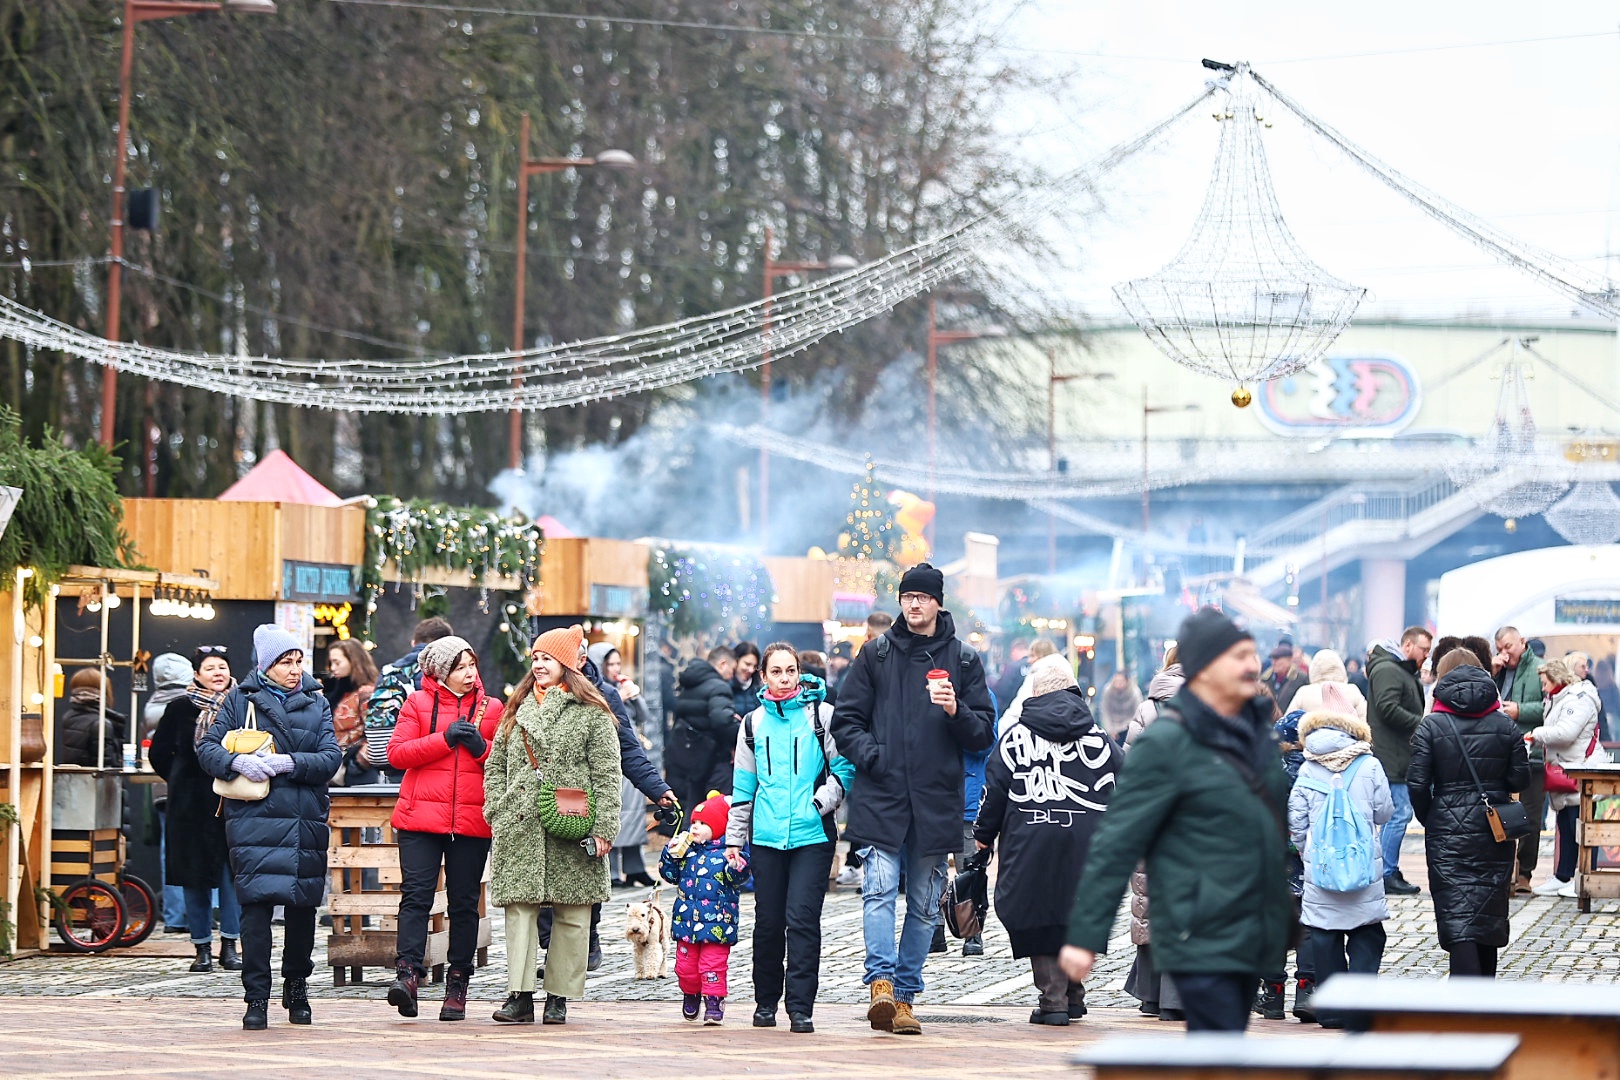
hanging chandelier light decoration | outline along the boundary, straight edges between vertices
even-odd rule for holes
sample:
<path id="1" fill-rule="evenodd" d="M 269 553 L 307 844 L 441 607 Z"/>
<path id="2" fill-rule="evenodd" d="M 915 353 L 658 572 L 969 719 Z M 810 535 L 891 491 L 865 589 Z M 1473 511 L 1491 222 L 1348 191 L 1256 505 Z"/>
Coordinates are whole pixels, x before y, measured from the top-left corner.
<path id="1" fill-rule="evenodd" d="M 1604 482 L 1584 481 L 1575 484 L 1569 494 L 1547 509 L 1543 516 L 1556 532 L 1571 544 L 1588 546 L 1610 544 L 1620 538 L 1620 498 L 1615 495 L 1610 485 Z"/>
<path id="2" fill-rule="evenodd" d="M 1530 406 L 1523 365 L 1517 358 L 1518 346 L 1515 342 L 1514 356 L 1503 366 L 1497 411 L 1488 435 L 1465 454 L 1445 464 L 1446 475 L 1482 509 L 1511 521 L 1546 511 L 1570 486 L 1567 465 L 1542 453 L 1537 444 L 1537 426 Z"/>
<path id="3" fill-rule="evenodd" d="M 1261 128 L 1271 126 L 1258 109 L 1247 63 L 1230 66 L 1205 63 L 1226 71 L 1227 102 L 1213 115 L 1223 125 L 1214 170 L 1192 233 L 1176 257 L 1156 274 L 1117 285 L 1114 292 L 1134 322 L 1173 360 L 1198 372 L 1234 380 L 1233 403 L 1241 408 L 1253 400 L 1249 385 L 1290 375 L 1315 362 L 1343 330 L 1366 292 L 1333 276 L 1312 261 L 1287 229 L 1274 191 L 1261 138 Z"/>

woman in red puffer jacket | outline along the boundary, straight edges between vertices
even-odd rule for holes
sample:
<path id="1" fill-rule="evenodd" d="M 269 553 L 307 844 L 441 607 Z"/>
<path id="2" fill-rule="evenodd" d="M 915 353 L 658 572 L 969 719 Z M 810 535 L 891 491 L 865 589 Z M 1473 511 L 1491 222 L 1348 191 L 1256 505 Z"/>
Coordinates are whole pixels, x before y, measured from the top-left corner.
<path id="1" fill-rule="evenodd" d="M 418 658 L 423 684 L 402 705 L 388 752 L 389 764 L 405 773 L 392 820 L 401 866 L 401 893 L 398 917 L 396 976 L 386 998 L 405 1017 L 417 1016 L 417 989 L 423 975 L 428 922 L 441 866 L 444 872 L 449 932 L 445 994 L 439 1020 L 464 1020 L 468 985 L 478 944 L 480 884 L 490 848 L 490 829 L 483 815 L 483 766 L 503 705 L 485 693 L 472 647 L 463 638 L 448 636 L 425 645 Z"/>

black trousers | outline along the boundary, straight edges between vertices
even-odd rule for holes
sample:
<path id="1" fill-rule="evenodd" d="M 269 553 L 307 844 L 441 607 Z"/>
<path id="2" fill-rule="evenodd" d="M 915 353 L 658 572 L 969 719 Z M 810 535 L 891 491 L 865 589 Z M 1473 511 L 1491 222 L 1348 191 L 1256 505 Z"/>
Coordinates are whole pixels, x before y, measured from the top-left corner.
<path id="1" fill-rule="evenodd" d="M 1375 974 L 1379 971 L 1388 935 L 1380 921 L 1349 930 L 1326 930 L 1318 928 L 1311 928 L 1311 942 L 1316 954 L 1315 965 L 1319 980 L 1324 982 L 1336 973 Z M 1368 1017 L 1355 1017 L 1347 1020 L 1349 1030 L 1367 1030 Z"/>
<path id="2" fill-rule="evenodd" d="M 1458 942 L 1448 949 L 1450 959 L 1449 972 L 1450 976 L 1466 976 L 1494 978 L 1496 973 L 1498 951 L 1496 947 L 1480 945 L 1478 942 L 1465 941 Z"/>
<path id="3" fill-rule="evenodd" d="M 409 962 L 420 976 L 425 974 L 424 957 L 430 913 L 441 867 L 444 871 L 449 929 L 447 960 L 450 967 L 471 973 L 478 942 L 480 882 L 491 844 L 490 839 L 396 829 L 401 875 L 396 962 Z"/>
<path id="4" fill-rule="evenodd" d="M 539 947 L 543 950 L 549 948 L 553 918 L 553 909 L 547 905 L 541 907 L 537 917 Z M 590 926 L 589 947 L 594 950 L 600 947 L 599 930 L 602 908 L 601 903 L 592 905 Z"/>
<path id="5" fill-rule="evenodd" d="M 1171 973 L 1171 977 L 1181 997 L 1188 1032 L 1245 1032 L 1251 1013 L 1254 989 L 1259 977 L 1254 972 L 1241 973 Z"/>
<path id="6" fill-rule="evenodd" d="M 774 1009 L 783 997 L 785 981 L 786 1007 L 789 1014 L 812 1015 L 819 984 L 822 909 L 836 845 L 830 841 L 786 850 L 753 845 L 750 850 L 755 889 L 753 981 L 757 1006 Z"/>
<path id="7" fill-rule="evenodd" d="M 271 903 L 243 904 L 241 920 L 241 939 L 242 979 L 245 1001 L 269 999 L 271 995 L 272 916 L 275 905 Z M 287 905 L 284 910 L 284 943 L 281 972 L 284 981 L 291 978 L 307 978 L 313 974 L 313 952 L 316 923 L 316 908 Z"/>
<path id="8" fill-rule="evenodd" d="M 1518 873 L 1522 878 L 1532 877 L 1538 863 L 1540 839 L 1545 809 L 1545 773 L 1543 764 L 1534 762 L 1531 765 L 1531 781 L 1519 794 L 1519 799 L 1525 807 L 1531 821 L 1534 825 L 1534 830 L 1518 840 Z"/>

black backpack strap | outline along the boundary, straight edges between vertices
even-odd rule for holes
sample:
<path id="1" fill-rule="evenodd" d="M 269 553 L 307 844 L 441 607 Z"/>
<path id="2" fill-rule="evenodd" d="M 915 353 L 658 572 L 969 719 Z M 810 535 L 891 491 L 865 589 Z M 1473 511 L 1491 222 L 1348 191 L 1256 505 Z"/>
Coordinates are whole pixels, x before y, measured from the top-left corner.
<path id="1" fill-rule="evenodd" d="M 878 638 L 873 644 L 875 651 L 875 659 L 879 662 L 883 662 L 887 660 L 891 647 L 891 642 L 886 632 Z"/>

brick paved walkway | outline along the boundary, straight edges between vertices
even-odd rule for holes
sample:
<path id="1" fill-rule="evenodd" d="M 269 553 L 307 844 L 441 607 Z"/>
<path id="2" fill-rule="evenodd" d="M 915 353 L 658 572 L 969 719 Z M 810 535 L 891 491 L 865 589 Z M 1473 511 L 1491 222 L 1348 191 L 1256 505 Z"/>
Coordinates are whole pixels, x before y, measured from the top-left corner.
<path id="1" fill-rule="evenodd" d="M 636 981 L 622 932 L 624 905 L 647 890 L 617 892 L 602 921 L 606 958 L 565 1029 L 508 1031 L 482 1020 L 504 996 L 506 955 L 498 920 L 489 964 L 473 977 L 471 1022 L 452 1026 L 435 1022 L 438 987 L 425 988 L 423 1019 L 405 1022 L 380 1001 L 386 971 L 367 971 L 367 985 L 335 988 L 318 950 L 314 992 L 318 1025 L 309 1032 L 287 1028 L 274 1008 L 273 1053 L 232 1063 L 233 1078 L 320 1070 L 353 1063 L 356 1077 L 373 1070 L 450 1075 L 466 1070 L 489 1076 L 524 1075 L 583 1076 L 617 1075 L 625 1040 L 703 1062 L 702 1069 L 774 1077 L 825 1073 L 830 1052 L 840 1073 L 856 1076 L 957 1075 L 986 1052 L 1026 1073 L 1062 1067 L 1060 1048 L 1113 1030 L 1172 1035 L 1183 1027 L 1139 1016 L 1122 988 L 1132 957 L 1124 923 L 1090 983 L 1091 1017 L 1070 1029 L 1036 1029 L 1026 1022 L 1034 997 L 1026 961 L 1012 960 L 1003 932 L 992 921 L 983 958 L 963 958 L 956 942 L 948 955 L 929 957 L 919 1011 L 930 1022 L 928 1039 L 903 1041 L 869 1032 L 863 1021 L 861 901 L 854 889 L 837 889 L 827 897 L 822 981 L 814 1062 L 777 1050 L 806 1047 L 783 1030 L 749 1030 L 751 950 L 746 940 L 732 953 L 732 1018 L 721 1032 L 695 1030 L 679 1021 L 675 980 Z M 159 934 L 140 947 L 94 957 L 55 953 L 0 965 L 0 1074 L 33 1076 L 160 1075 L 217 1075 L 217 1056 L 224 1047 L 270 1045 L 239 1031 L 240 981 L 233 973 L 186 974 L 191 951 L 184 937 Z M 1502 955 L 1502 978 L 1569 981 L 1613 980 L 1620 965 L 1620 905 L 1605 903 L 1583 916 L 1571 900 L 1540 897 L 1513 901 L 1513 941 Z M 1446 958 L 1435 943 L 1432 910 L 1426 894 L 1392 900 L 1383 972 L 1421 977 L 1443 976 Z M 1290 1022 L 1255 1022 L 1252 1033 L 1274 1036 L 1320 1036 L 1320 1029 Z M 1421 834 L 1411 835 L 1402 862 L 1408 879 L 1424 883 Z M 146 1057 L 136 1067 L 120 1057 L 130 1045 L 166 1047 L 162 1070 Z M 83 1060 L 61 1057 L 65 1040 Z M 217 1005 L 177 999 L 219 998 Z"/>

